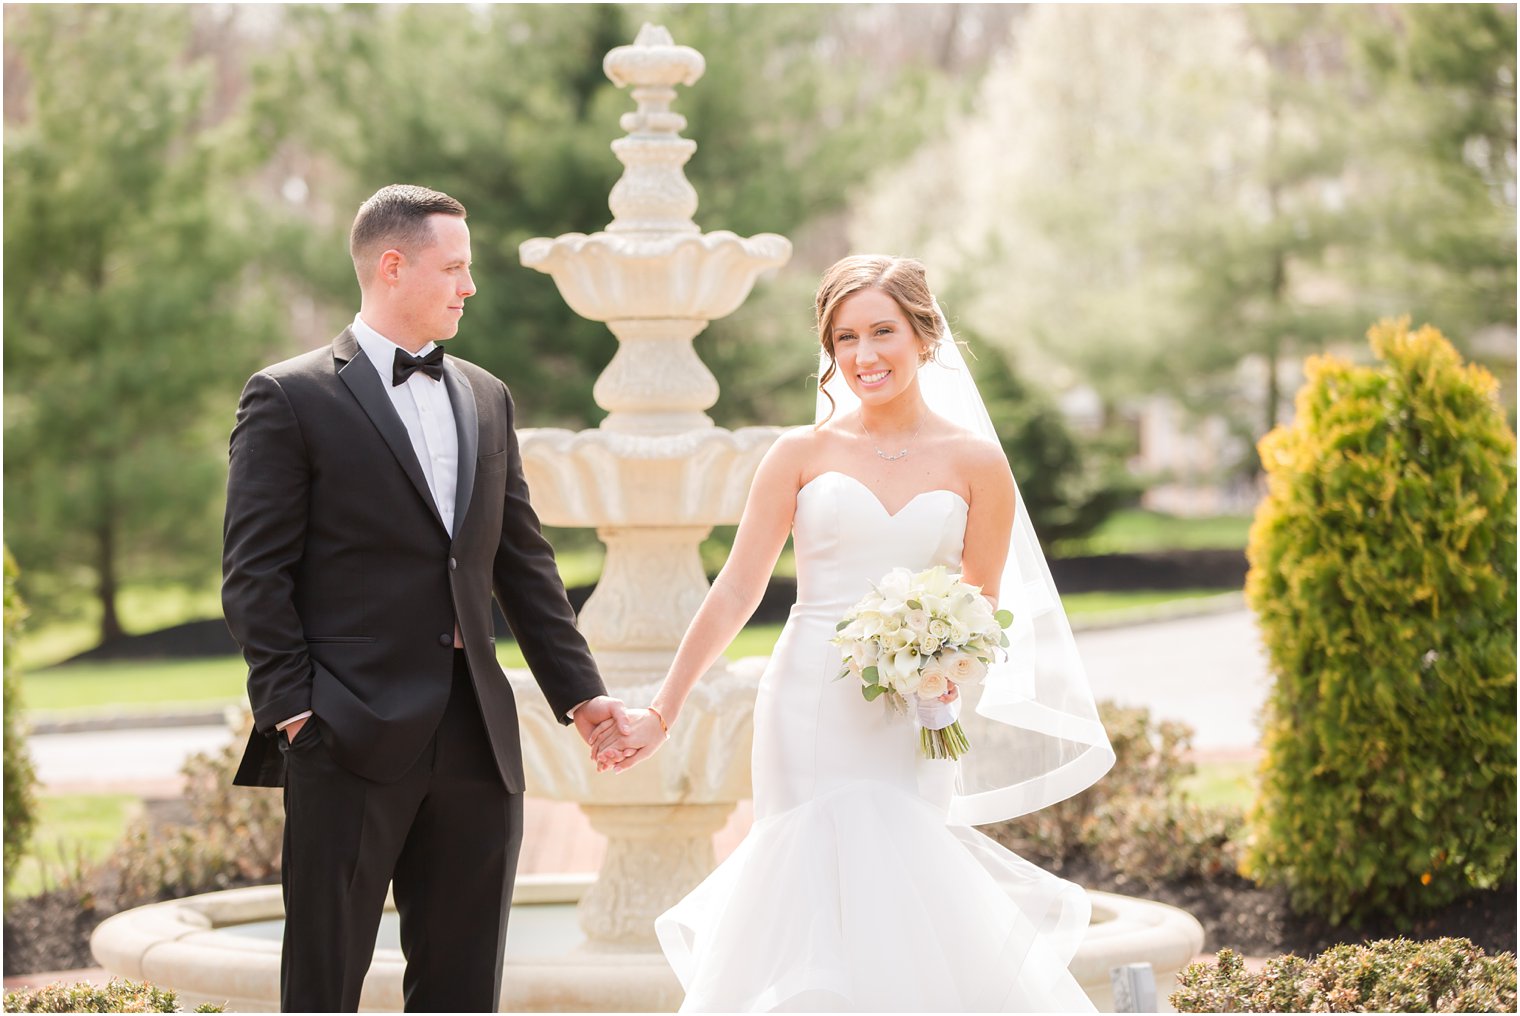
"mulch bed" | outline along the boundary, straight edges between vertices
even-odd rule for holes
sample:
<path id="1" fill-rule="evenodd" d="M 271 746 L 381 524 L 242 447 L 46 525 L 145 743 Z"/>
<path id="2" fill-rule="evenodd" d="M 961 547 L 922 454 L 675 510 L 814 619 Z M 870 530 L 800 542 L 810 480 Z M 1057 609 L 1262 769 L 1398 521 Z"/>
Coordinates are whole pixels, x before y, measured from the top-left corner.
<path id="1" fill-rule="evenodd" d="M 1148 883 L 1124 877 L 1083 856 L 1048 869 L 1089 889 L 1147 898 L 1180 908 L 1196 918 L 1205 929 L 1205 952 L 1228 948 L 1244 955 L 1267 957 L 1290 952 L 1306 957 L 1335 945 L 1398 937 L 1423 940 L 1447 937 L 1465 937 L 1490 954 L 1516 951 L 1516 887 L 1512 885 L 1493 890 L 1479 891 L 1423 915 L 1402 927 L 1387 919 L 1366 922 L 1359 927 L 1337 926 L 1292 912 L 1286 889 L 1263 889 L 1236 875 Z"/>
<path id="2" fill-rule="evenodd" d="M 110 896 L 109 891 L 84 891 L 66 888 L 45 892 L 35 896 L 7 901 L 4 908 L 3 966 L 6 976 L 94 967 L 98 965 L 89 950 L 89 936 L 98 925 L 121 908 L 105 903 Z M 258 883 L 245 880 L 233 880 L 220 888 L 237 888 Z"/>
<path id="3" fill-rule="evenodd" d="M 31 897 L 7 902 L 4 909 L 3 964 L 6 975 L 77 969 L 96 965 L 88 947 L 89 935 L 108 914 L 83 905 L 78 891 L 55 890 Z"/>

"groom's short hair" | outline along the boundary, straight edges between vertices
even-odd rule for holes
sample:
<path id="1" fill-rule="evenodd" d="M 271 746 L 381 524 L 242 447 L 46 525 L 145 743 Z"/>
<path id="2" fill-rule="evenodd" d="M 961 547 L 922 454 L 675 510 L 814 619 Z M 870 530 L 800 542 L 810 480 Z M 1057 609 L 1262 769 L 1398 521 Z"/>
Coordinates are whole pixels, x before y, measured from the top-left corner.
<path id="1" fill-rule="evenodd" d="M 442 214 L 466 218 L 466 209 L 459 201 L 441 192 L 411 184 L 392 184 L 380 189 L 360 206 L 351 229 L 349 243 L 351 256 L 361 284 L 367 281 L 367 272 L 372 271 L 375 259 L 384 251 L 393 248 L 406 253 L 427 247 L 436 240 L 429 220 L 432 215 Z"/>

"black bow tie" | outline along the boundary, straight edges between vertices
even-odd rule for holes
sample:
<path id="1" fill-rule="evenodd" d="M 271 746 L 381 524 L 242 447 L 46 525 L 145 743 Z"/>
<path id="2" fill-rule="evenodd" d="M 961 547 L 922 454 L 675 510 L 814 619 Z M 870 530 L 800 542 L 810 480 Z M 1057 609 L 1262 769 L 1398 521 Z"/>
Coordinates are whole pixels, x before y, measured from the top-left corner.
<path id="1" fill-rule="evenodd" d="M 399 348 L 395 350 L 392 379 L 392 386 L 404 384 L 414 372 L 420 371 L 435 380 L 442 381 L 444 351 L 441 346 L 436 346 L 426 357 L 414 356 Z"/>

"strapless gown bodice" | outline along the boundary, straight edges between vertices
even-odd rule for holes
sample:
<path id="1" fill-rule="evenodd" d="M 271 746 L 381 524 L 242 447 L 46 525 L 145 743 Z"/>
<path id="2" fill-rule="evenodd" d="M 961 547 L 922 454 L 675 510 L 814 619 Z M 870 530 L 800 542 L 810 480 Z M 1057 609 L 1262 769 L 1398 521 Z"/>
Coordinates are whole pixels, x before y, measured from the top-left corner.
<path id="1" fill-rule="evenodd" d="M 960 495 L 950 490 L 924 490 L 892 513 L 857 479 L 831 470 L 799 489 L 792 528 L 799 594 L 759 684 L 755 708 L 752 770 L 755 823 L 741 845 L 705 881 L 655 922 L 660 944 L 687 993 L 681 1011 L 1091 1011 L 1090 1004 L 1066 968 L 1088 923 L 1089 909 L 1083 890 L 1043 871 L 971 828 L 947 823 L 957 763 L 922 759 L 915 727 L 880 701 L 865 702 L 857 682 L 840 678 L 841 652 L 830 641 L 843 614 L 894 566 L 919 571 L 939 564 L 959 572 L 969 507 Z"/>
<path id="2" fill-rule="evenodd" d="M 956 491 L 937 489 L 921 492 L 891 513 L 867 487 L 847 474 L 828 470 L 799 489 L 793 526 L 793 541 L 797 564 L 797 612 L 827 611 L 833 624 L 891 567 L 906 567 L 916 571 L 940 565 L 959 571 L 966 519 L 967 504 Z M 894 564 L 884 569 L 884 560 Z"/>

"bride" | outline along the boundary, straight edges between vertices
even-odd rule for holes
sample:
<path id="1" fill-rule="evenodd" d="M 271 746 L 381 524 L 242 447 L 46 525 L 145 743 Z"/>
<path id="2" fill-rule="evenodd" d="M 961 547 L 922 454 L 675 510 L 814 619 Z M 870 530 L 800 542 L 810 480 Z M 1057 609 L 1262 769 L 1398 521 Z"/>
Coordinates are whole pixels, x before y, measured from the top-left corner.
<path id="1" fill-rule="evenodd" d="M 754 713 L 753 827 L 741 845 L 705 881 L 655 922 L 660 944 L 687 993 L 681 1011 L 1092 1011 L 1067 967 L 1088 925 L 1089 905 L 1082 889 L 1042 871 L 970 827 L 1030 812 L 1082 790 L 1104 774 L 1114 758 L 1098 720 L 1066 620 L 1009 467 L 961 356 L 915 259 L 853 255 L 834 264 L 823 277 L 815 302 L 822 355 L 818 422 L 778 438 L 758 469 L 729 559 L 700 607 L 650 708 L 630 711 L 628 735 L 605 726 L 593 738 L 593 755 L 624 769 L 653 753 L 679 723 L 687 694 L 752 615 L 790 532 L 795 543 L 798 597 L 761 680 Z M 837 680 L 842 656 L 831 640 L 843 615 L 895 566 L 917 571 L 941 564 L 1014 614 L 1007 660 L 994 665 L 979 686 L 951 690 L 905 717 L 862 697 L 859 681 Z M 923 759 L 915 722 L 938 728 L 958 714 L 973 746 L 959 761 Z"/>

